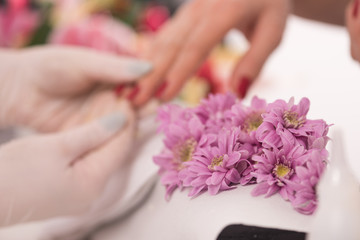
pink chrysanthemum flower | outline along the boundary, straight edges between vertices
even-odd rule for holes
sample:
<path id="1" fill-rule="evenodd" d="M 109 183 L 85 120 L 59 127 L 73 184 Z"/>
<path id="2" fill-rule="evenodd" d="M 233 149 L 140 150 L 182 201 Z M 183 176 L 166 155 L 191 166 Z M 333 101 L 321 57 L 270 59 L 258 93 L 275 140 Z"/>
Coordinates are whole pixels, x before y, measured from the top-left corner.
<path id="1" fill-rule="evenodd" d="M 306 98 L 301 99 L 299 105 L 294 105 L 294 98 L 291 98 L 288 104 L 283 100 L 278 100 L 268 105 L 267 113 L 263 114 L 263 120 L 264 122 L 258 129 L 256 137 L 266 147 L 273 147 L 278 148 L 282 147 L 282 143 L 281 138 L 279 132 L 284 132 L 284 136 L 292 137 L 293 135 L 306 136 L 304 125 L 306 121 L 306 115 L 309 110 L 310 101 Z"/>
<path id="2" fill-rule="evenodd" d="M 220 191 L 234 188 L 238 185 L 257 183 L 251 194 L 255 196 L 264 194 L 268 197 L 278 192 L 284 200 L 290 201 L 294 208 L 299 212 L 305 214 L 312 214 L 317 206 L 316 192 L 315 188 L 323 171 L 328 154 L 325 148 L 328 141 L 327 134 L 330 126 L 323 120 L 310 120 L 306 118 L 309 107 L 309 99 L 303 98 L 297 106 L 292 97 L 288 103 L 282 100 L 278 100 L 268 106 L 265 101 L 254 96 L 250 107 L 248 107 L 237 101 L 232 94 L 226 95 L 211 95 L 208 100 L 203 100 L 199 107 L 192 109 L 186 109 L 173 105 L 167 105 L 160 110 L 158 115 L 161 125 L 159 129 L 165 136 L 164 142 L 165 148 L 161 154 L 154 157 L 154 162 L 160 166 L 161 181 L 166 186 L 166 199 L 177 188 L 186 187 L 190 189 L 189 196 L 194 197 L 206 190 L 213 196 Z"/>
<path id="3" fill-rule="evenodd" d="M 315 131 L 310 132 L 308 136 L 307 143 L 308 148 L 311 149 L 315 148 L 318 149 L 325 149 L 326 146 L 329 139 L 327 136 L 329 129 L 329 125 L 323 120 L 307 120 L 307 124 L 312 127 Z"/>
<path id="4" fill-rule="evenodd" d="M 164 132 L 168 129 L 171 124 L 178 124 L 182 125 L 187 123 L 185 122 L 189 121 L 194 115 L 193 112 L 188 109 L 185 109 L 175 104 L 168 104 L 159 108 L 157 115 L 157 119 L 160 123 L 158 129 L 159 132 Z"/>
<path id="5" fill-rule="evenodd" d="M 255 137 L 256 131 L 263 122 L 262 114 L 265 112 L 267 106 L 266 101 L 255 96 L 252 100 L 250 107 L 245 106 L 240 102 L 233 105 L 231 111 L 227 112 L 227 117 L 230 118 L 233 126 L 239 126 L 243 133 L 240 138 L 242 142 L 256 144 L 258 143 Z"/>
<path id="6" fill-rule="evenodd" d="M 0 4 L 0 47 L 8 47 L 17 48 L 22 47 L 30 41 L 33 34 L 38 26 L 39 26 L 40 20 L 39 12 L 35 11 L 29 7 L 31 1 L 7 1 L 6 5 Z"/>
<path id="7" fill-rule="evenodd" d="M 294 208 L 299 212 L 303 214 L 312 214 L 316 210 L 317 206 L 316 186 L 325 168 L 327 161 L 328 153 L 325 149 L 321 150 L 317 149 L 311 149 L 307 155 L 308 158 L 303 166 L 297 166 L 295 169 L 295 173 L 297 177 L 294 181 L 286 181 L 287 185 L 294 190 L 295 194 L 293 199 L 290 200 Z"/>
<path id="8" fill-rule="evenodd" d="M 273 103 L 268 105 L 267 113 L 263 114 L 263 119 L 264 123 L 258 128 L 256 136 L 259 141 L 266 147 L 270 147 L 281 148 L 283 144 L 283 140 L 294 143 L 297 142 L 302 145 L 306 144 L 306 139 L 311 133 L 316 132 L 317 126 L 312 123 L 311 124 L 307 121 L 306 117 L 309 107 L 310 101 L 306 98 L 302 98 L 298 105 L 294 105 L 294 98 L 290 98 L 289 104 L 282 100 L 278 100 Z"/>
<path id="9" fill-rule="evenodd" d="M 286 180 L 290 180 L 297 175 L 295 175 L 295 167 L 303 165 L 306 160 L 306 151 L 302 145 L 296 145 L 298 146 L 289 147 L 279 150 L 275 148 L 271 151 L 267 149 L 263 149 L 263 154 L 253 156 L 253 160 L 257 162 L 254 166 L 255 170 L 252 174 L 257 180 L 258 186 L 252 191 L 252 195 L 255 196 L 266 194 L 266 197 L 269 197 L 278 192 L 286 200 L 291 200 L 293 194 L 292 190 L 285 184 Z"/>
<path id="10" fill-rule="evenodd" d="M 236 97 L 230 93 L 225 94 L 215 94 L 217 95 L 210 94 L 208 98 L 201 101 L 201 104 L 197 108 L 193 109 L 205 126 L 205 133 L 218 133 L 221 129 L 225 128 L 230 129 L 232 126 L 231 121 L 226 118 L 226 112 L 229 111 L 236 101 Z"/>
<path id="11" fill-rule="evenodd" d="M 204 127 L 196 115 L 187 109 L 183 109 L 174 105 L 168 105 L 159 110 L 158 120 L 160 120 L 161 124 L 159 129 L 163 132 L 165 136 L 164 143 L 166 148 L 158 155 L 153 158 L 155 163 L 160 166 L 159 172 L 162 176 L 161 181 L 166 187 L 166 198 L 168 199 L 174 190 L 178 187 L 182 187 L 181 181 L 179 180 L 178 175 L 179 171 L 185 167 L 184 163 L 192 160 L 193 154 L 197 147 L 203 131 Z M 215 141 L 215 136 L 211 137 L 202 141 L 201 145 L 205 144 L 209 141 Z"/>
<path id="12" fill-rule="evenodd" d="M 188 196 L 195 196 L 203 190 L 208 190 L 211 195 L 215 195 L 222 190 L 227 190 L 233 188 L 233 185 L 240 183 L 243 171 L 249 166 L 245 164 L 250 155 L 249 151 L 240 149 L 235 151 L 234 147 L 236 146 L 237 135 L 237 131 L 224 130 L 219 133 L 218 146 L 208 146 L 200 148 L 194 153 L 194 161 L 186 163 L 188 167 L 181 172 L 180 175 L 183 180 L 183 184 L 192 188 Z"/>
<path id="13" fill-rule="evenodd" d="M 256 183 L 256 179 L 251 174 L 254 170 L 254 166 L 253 168 L 254 161 L 251 159 L 253 155 L 259 152 L 260 148 L 258 145 L 250 144 L 252 143 L 243 142 L 243 136 L 244 132 L 239 129 L 236 129 L 237 140 L 236 141 L 234 148 L 234 150 L 239 151 L 242 153 L 242 159 L 246 159 L 246 161 L 240 161 L 238 166 L 237 167 L 238 170 L 241 176 L 240 183 L 240 185 L 244 185 Z"/>

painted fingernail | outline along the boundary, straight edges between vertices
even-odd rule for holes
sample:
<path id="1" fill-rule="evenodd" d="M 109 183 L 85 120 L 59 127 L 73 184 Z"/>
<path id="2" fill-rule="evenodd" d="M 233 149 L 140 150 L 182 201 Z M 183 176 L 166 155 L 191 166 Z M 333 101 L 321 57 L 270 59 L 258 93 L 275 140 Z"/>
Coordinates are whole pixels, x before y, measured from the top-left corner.
<path id="1" fill-rule="evenodd" d="M 167 84 L 167 81 L 164 82 L 160 85 L 162 86 L 160 86 L 155 94 L 155 97 L 159 99 L 160 99 L 163 93 L 166 88 Z"/>
<path id="2" fill-rule="evenodd" d="M 353 17 L 357 17 L 358 14 L 359 0 L 355 0 L 353 7 Z"/>
<path id="3" fill-rule="evenodd" d="M 136 96 L 140 90 L 139 86 L 135 86 L 135 87 L 130 93 L 127 97 L 128 100 L 133 100 Z"/>
<path id="4" fill-rule="evenodd" d="M 115 87 L 114 91 L 116 96 L 120 96 L 122 92 L 125 88 L 125 85 L 123 84 L 121 85 L 120 85 L 116 87 Z"/>
<path id="5" fill-rule="evenodd" d="M 105 116 L 99 120 L 102 127 L 111 133 L 115 133 L 121 129 L 123 127 L 126 122 L 126 116 L 121 112 L 115 112 Z"/>
<path id="6" fill-rule="evenodd" d="M 250 79 L 246 76 L 241 78 L 240 83 L 238 89 L 238 93 L 241 98 L 244 98 L 245 97 L 249 87 L 250 87 L 251 83 Z"/>

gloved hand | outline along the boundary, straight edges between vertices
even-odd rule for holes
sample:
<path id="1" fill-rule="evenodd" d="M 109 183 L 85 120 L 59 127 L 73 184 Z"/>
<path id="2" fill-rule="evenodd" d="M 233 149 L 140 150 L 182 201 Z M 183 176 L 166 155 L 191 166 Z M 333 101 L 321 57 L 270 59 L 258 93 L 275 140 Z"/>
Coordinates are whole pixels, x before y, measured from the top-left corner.
<path id="1" fill-rule="evenodd" d="M 58 133 L 29 136 L 8 143 L 0 147 L 0 226 L 9 225 L 26 221 L 43 219 L 51 217 L 85 213 L 92 208 L 95 201 L 101 194 L 111 176 L 125 164 L 134 139 L 134 128 L 136 124 L 132 110 L 127 102 L 123 102 L 118 107 L 119 111 L 106 116 L 97 121 L 69 130 Z M 109 200 L 106 204 L 113 204 Z"/>
<path id="2" fill-rule="evenodd" d="M 116 111 L 118 98 L 114 92 L 114 87 L 120 84 L 132 84 L 133 81 L 151 70 L 151 64 L 144 61 L 122 57 L 83 48 L 53 46 L 31 48 L 24 50 L 0 50 L 0 100 L 1 104 L 0 111 L 0 127 L 19 125 L 31 127 L 43 132 L 52 132 L 73 127 L 98 117 L 107 112 Z"/>
<path id="3" fill-rule="evenodd" d="M 236 28 L 243 32 L 249 41 L 250 47 L 234 69 L 231 81 L 233 91 L 243 98 L 252 81 L 257 77 L 268 57 L 280 42 L 290 8 L 291 0 L 194 0 L 186 2 L 177 12 L 173 19 L 163 26 L 154 39 L 145 55 L 154 65 L 154 70 L 140 81 L 138 85 L 128 95 L 136 106 L 142 105 L 155 95 L 159 99 L 165 101 L 174 97 L 188 78 L 197 70 L 215 45 L 220 42 L 229 30 Z"/>

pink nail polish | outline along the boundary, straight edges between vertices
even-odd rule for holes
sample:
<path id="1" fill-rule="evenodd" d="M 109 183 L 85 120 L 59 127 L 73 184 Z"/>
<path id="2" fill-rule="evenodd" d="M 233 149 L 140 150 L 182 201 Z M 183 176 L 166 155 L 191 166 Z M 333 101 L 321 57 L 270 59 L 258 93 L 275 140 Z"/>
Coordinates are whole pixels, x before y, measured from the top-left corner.
<path id="1" fill-rule="evenodd" d="M 238 87 L 238 93 L 240 97 L 240 98 L 244 98 L 245 97 L 249 87 L 250 87 L 251 83 L 250 79 L 246 76 L 241 78 L 240 83 Z"/>
<path id="2" fill-rule="evenodd" d="M 135 86 L 135 87 L 130 93 L 127 97 L 128 100 L 133 100 L 136 96 L 140 90 L 139 86 Z"/>
<path id="3" fill-rule="evenodd" d="M 161 98 L 161 96 L 166 88 L 167 84 L 167 81 L 164 82 L 160 85 L 162 86 L 160 86 L 155 94 L 155 97 L 159 99 Z"/>

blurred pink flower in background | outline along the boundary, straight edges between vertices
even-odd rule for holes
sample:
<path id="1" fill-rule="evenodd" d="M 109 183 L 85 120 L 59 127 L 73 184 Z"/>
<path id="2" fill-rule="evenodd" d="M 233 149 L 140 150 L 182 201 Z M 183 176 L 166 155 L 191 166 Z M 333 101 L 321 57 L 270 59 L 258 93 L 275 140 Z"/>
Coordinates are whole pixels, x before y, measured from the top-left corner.
<path id="1" fill-rule="evenodd" d="M 151 6 L 150 4 L 145 10 L 142 18 L 140 22 L 141 31 L 142 30 L 149 32 L 155 32 L 160 29 L 160 28 L 170 17 L 170 13 L 168 9 L 164 6 L 159 5 L 155 5 Z"/>
<path id="2" fill-rule="evenodd" d="M 31 10 L 28 6 L 28 0 L 11 0 L 7 2 L 7 7 L 0 6 L 0 47 L 20 47 L 24 45 L 28 42 L 39 23 L 39 16 L 37 12 Z"/>
<path id="3" fill-rule="evenodd" d="M 55 44 L 59 44 L 81 46 L 92 48 L 102 51 L 109 52 L 121 55 L 136 55 L 138 47 L 137 44 L 137 36 L 133 30 L 124 24 L 111 18 L 110 16 L 102 15 L 92 15 L 79 21 L 55 28 L 50 37 L 49 42 Z"/>

